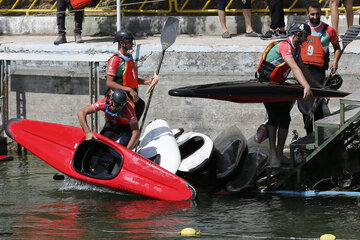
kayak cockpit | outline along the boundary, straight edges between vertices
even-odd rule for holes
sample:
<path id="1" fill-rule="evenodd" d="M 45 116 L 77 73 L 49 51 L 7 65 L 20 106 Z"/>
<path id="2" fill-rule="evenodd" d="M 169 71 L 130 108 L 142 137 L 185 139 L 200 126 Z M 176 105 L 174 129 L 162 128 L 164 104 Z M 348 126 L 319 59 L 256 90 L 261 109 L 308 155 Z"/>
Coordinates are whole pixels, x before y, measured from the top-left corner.
<path id="1" fill-rule="evenodd" d="M 88 141 L 84 140 L 84 141 L 80 143 L 74 155 L 73 160 L 73 166 L 75 170 L 79 173 L 89 177 L 100 179 L 111 179 L 117 176 L 121 169 L 123 162 L 123 158 L 121 154 L 113 148 L 105 143 L 98 140 L 92 140 Z"/>

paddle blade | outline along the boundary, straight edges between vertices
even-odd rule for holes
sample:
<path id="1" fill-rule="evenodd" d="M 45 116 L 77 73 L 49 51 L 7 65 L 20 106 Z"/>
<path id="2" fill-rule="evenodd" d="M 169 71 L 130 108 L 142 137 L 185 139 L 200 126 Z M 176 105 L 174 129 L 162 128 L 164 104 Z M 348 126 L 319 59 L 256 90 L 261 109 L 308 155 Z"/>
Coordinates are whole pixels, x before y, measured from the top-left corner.
<path id="1" fill-rule="evenodd" d="M 174 43 L 176 39 L 179 27 L 179 21 L 177 18 L 173 17 L 168 17 L 161 34 L 161 42 L 163 50 L 164 51 Z"/>
<path id="2" fill-rule="evenodd" d="M 360 31 L 360 26 L 358 25 L 353 25 L 347 30 L 342 39 L 343 44 L 343 48 L 354 40 L 355 40 L 358 35 Z"/>

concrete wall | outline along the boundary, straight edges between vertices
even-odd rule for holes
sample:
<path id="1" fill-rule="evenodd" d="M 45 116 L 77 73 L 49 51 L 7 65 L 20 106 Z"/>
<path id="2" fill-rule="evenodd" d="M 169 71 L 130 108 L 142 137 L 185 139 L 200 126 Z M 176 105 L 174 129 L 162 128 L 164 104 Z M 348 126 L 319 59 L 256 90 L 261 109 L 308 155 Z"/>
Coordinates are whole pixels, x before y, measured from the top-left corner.
<path id="1" fill-rule="evenodd" d="M 220 29 L 216 15 L 211 17 L 181 17 L 181 33 L 217 34 L 217 36 L 207 37 L 192 35 L 185 37 L 179 36 L 175 44 L 168 49 L 161 70 L 161 79 L 155 91 L 148 116 L 147 122 L 157 118 L 167 119 L 172 128 L 182 127 L 189 131 L 197 131 L 207 134 L 213 139 L 226 127 L 236 124 L 247 138 L 253 136 L 259 124 L 263 122 L 265 109 L 262 104 L 238 104 L 212 100 L 170 97 L 167 91 L 173 88 L 190 85 L 235 80 L 247 80 L 253 77 L 261 54 L 268 42 L 253 38 L 235 37 L 226 42 L 218 36 Z M 116 51 L 116 45 L 112 44 L 111 37 L 106 39 L 105 43 L 92 38 L 82 45 L 72 43 L 56 46 L 52 44 L 54 37 L 42 38 L 21 35 L 16 38 L 17 34 L 56 34 L 55 18 L 40 19 L 42 17 L 0 17 L 0 32 L 16 34 L 10 36 L 0 35 L 0 59 L 9 59 L 11 76 L 10 107 L 9 117 L 17 117 L 23 104 L 26 118 L 78 126 L 76 112 L 82 107 L 90 103 L 89 92 L 89 61 L 100 61 L 100 86 L 99 97 L 103 95 L 106 60 Z M 138 46 L 134 54 L 138 59 L 140 77 L 150 78 L 157 66 L 161 53 L 159 37 L 137 39 Z M 339 72 L 343 75 L 345 82 L 342 90 L 351 92 L 360 87 L 359 74 L 360 76 L 359 45 L 354 41 L 346 50 L 341 60 Z M 158 17 L 156 22 L 150 22 L 151 17 L 126 17 L 123 24 L 134 31 L 140 32 L 151 29 L 152 32 L 159 32 L 166 17 Z M 93 17 L 85 19 L 84 34 L 92 34 L 115 28 L 113 20 Z M 239 16 L 229 16 L 228 25 L 231 32 L 235 33 L 243 31 Z M 293 120 L 290 129 L 299 131 L 303 135 L 301 116 L 295 107 L 292 113 Z M 337 110 L 339 106 L 337 100 L 331 100 L 331 110 Z M 140 95 L 146 102 L 145 87 L 140 87 Z M 256 29 L 264 32 L 268 28 L 255 23 Z M 71 32 L 72 22 L 67 22 L 68 32 Z M 267 18 L 263 17 L 260 22 L 268 22 Z M 100 127 L 104 123 L 101 116 Z M 291 141 L 291 133 L 287 141 Z M 43 27 L 36 27 L 37 23 Z"/>
<path id="2" fill-rule="evenodd" d="M 0 16 L 0 34 L 57 34 L 56 16 Z M 212 35 L 221 33 L 220 23 L 217 16 L 177 16 L 180 20 L 180 33 L 185 34 L 205 34 Z M 148 33 L 156 34 L 161 32 L 163 25 L 166 20 L 166 16 L 123 16 L 121 21 L 122 27 L 128 29 L 137 34 Z M 86 16 L 83 25 L 83 34 L 86 35 L 100 34 L 105 35 L 113 35 L 116 30 L 116 16 L 105 17 L 95 16 Z M 231 34 L 239 34 L 245 31 L 244 19 L 242 15 L 236 16 L 227 16 L 227 25 Z M 270 23 L 270 16 L 262 14 L 258 14 L 252 16 L 252 21 L 253 27 L 256 31 L 264 33 L 269 29 Z M 288 28 L 295 20 L 305 20 L 305 15 L 285 15 L 285 22 Z M 68 34 L 73 34 L 74 24 L 74 16 L 66 16 L 66 28 Z M 346 20 L 344 15 L 340 15 L 339 20 L 339 32 L 342 33 L 346 31 Z M 354 15 L 354 24 L 359 24 L 359 15 Z M 324 15 L 322 20 L 329 23 L 331 22 L 331 17 L 326 18 Z"/>
<path id="3" fill-rule="evenodd" d="M 209 135 L 213 140 L 226 128 L 234 124 L 240 128 L 246 138 L 252 137 L 258 127 L 264 120 L 265 110 L 263 104 L 240 104 L 222 101 L 204 99 L 172 97 L 167 94 L 170 89 L 190 85 L 239 80 L 249 80 L 252 75 L 218 75 L 213 72 L 198 74 L 171 74 L 167 73 L 161 75 L 160 81 L 155 90 L 147 117 L 147 123 L 157 118 L 163 118 L 169 122 L 170 127 L 175 128 L 181 127 L 188 131 L 197 131 Z M 77 64 L 78 72 L 65 71 L 61 74 L 50 74 L 45 65 L 38 64 L 36 70 L 31 71 L 22 69 L 15 68 L 16 63 L 26 67 L 25 62 L 17 63 L 13 62 L 14 67 L 12 71 L 10 99 L 10 118 L 18 116 L 20 106 L 23 104 L 26 118 L 30 119 L 60 123 L 75 126 L 79 126 L 76 116 L 76 112 L 86 105 L 90 104 L 88 78 L 86 71 L 89 67 L 85 64 Z M 292 141 L 292 130 L 298 131 L 301 137 L 305 135 L 301 116 L 295 104 L 292 113 L 292 120 L 288 142 Z M 342 75 L 345 81 L 341 90 L 350 92 L 360 87 L 360 75 Z M 337 99 L 331 99 L 330 104 L 331 111 L 339 110 L 339 103 Z M 146 86 L 140 86 L 140 95 L 146 102 L 149 97 L 145 94 Z M 99 98 L 104 93 L 105 79 L 101 76 Z M 104 124 L 103 114 L 100 113 L 99 128 Z M 140 69 L 141 77 L 148 78 L 152 74 L 144 74 Z M 34 75 L 35 71 L 39 75 Z M 44 73 L 40 74 L 42 69 Z"/>

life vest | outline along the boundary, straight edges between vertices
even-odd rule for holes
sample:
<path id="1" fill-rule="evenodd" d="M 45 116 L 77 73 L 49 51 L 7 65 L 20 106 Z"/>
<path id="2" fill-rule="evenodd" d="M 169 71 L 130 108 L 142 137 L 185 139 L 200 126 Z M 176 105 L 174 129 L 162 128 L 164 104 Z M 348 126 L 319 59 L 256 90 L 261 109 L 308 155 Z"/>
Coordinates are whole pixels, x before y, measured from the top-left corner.
<path id="1" fill-rule="evenodd" d="M 124 86 L 129 87 L 133 89 L 137 89 L 138 87 L 138 81 L 136 69 L 134 60 L 131 54 L 129 57 L 117 54 L 113 55 L 116 56 L 124 60 L 125 64 L 125 69 L 123 73 L 122 77 L 117 76 L 115 79 L 115 81 L 123 85 Z"/>
<path id="2" fill-rule="evenodd" d="M 98 4 L 99 2 L 99 0 L 69 0 L 71 8 L 74 9 L 78 9 L 76 10 L 87 8 L 85 7 L 90 7 Z"/>
<path id="3" fill-rule="evenodd" d="M 283 62 L 275 66 L 275 65 L 265 60 L 267 55 L 273 47 L 281 43 L 279 42 L 285 41 L 289 43 L 290 44 L 287 40 L 283 40 L 279 41 L 274 41 L 269 44 L 266 48 L 263 53 L 259 64 L 257 73 L 259 74 L 259 78 L 258 76 L 260 82 L 276 82 L 281 83 L 285 81 L 291 69 L 290 68 L 286 63 L 287 62 Z M 298 54 L 298 52 L 296 52 L 296 56 L 293 58 L 297 58 Z"/>
<path id="4" fill-rule="evenodd" d="M 314 65 L 318 66 L 323 67 L 327 65 L 329 60 L 329 51 L 325 52 L 325 51 L 321 43 L 321 38 L 326 31 L 328 24 L 325 24 L 322 30 L 318 32 L 312 32 L 312 34 L 307 38 L 308 42 L 306 45 L 301 47 L 301 55 L 302 61 L 306 64 Z"/>

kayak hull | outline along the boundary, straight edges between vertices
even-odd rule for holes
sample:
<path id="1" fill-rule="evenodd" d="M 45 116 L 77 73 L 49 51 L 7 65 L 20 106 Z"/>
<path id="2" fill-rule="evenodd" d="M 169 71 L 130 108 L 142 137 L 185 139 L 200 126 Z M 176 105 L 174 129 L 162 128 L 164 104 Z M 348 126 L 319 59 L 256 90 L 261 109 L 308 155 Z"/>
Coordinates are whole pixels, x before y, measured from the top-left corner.
<path id="1" fill-rule="evenodd" d="M 260 83 L 251 79 L 250 81 L 240 81 L 222 82 L 210 84 L 198 85 L 183 87 L 169 90 L 169 95 L 173 96 L 184 97 L 207 98 L 209 99 L 222 100 L 240 103 L 256 103 L 273 102 L 286 101 L 299 100 L 303 99 L 303 87 L 298 84 L 288 84 L 266 83 Z M 312 88 L 313 96 L 312 98 L 325 98 L 344 97 L 350 93 L 327 89 Z"/>
<path id="2" fill-rule="evenodd" d="M 148 124 L 145 129 L 144 133 L 140 139 L 140 143 L 137 150 L 137 153 L 146 158 L 151 160 L 165 169 L 174 174 L 176 173 L 179 167 L 181 159 L 180 154 L 179 148 L 176 140 L 173 134 L 166 121 L 161 119 L 157 119 Z"/>
<path id="3" fill-rule="evenodd" d="M 136 153 L 99 134 L 93 133 L 98 139 L 91 144 L 85 141 L 85 136 L 81 128 L 59 124 L 22 119 L 11 119 L 7 126 L 6 133 L 14 140 L 56 169 L 65 174 L 75 179 L 125 192 L 137 194 L 153 198 L 172 201 L 193 200 L 196 196 L 196 191 L 189 183 Z M 78 162 L 85 162 L 85 158 L 94 158 L 95 154 L 99 159 L 103 166 L 104 154 L 112 155 L 114 161 L 111 165 L 112 169 L 110 170 L 99 167 L 95 167 L 93 173 L 89 166 L 84 163 L 79 164 Z M 99 153 L 98 148 L 102 148 L 103 152 Z M 102 171 L 103 174 L 97 175 L 98 171 Z M 89 151 L 89 155 L 85 154 Z M 108 172 L 106 175 L 104 171 Z"/>

